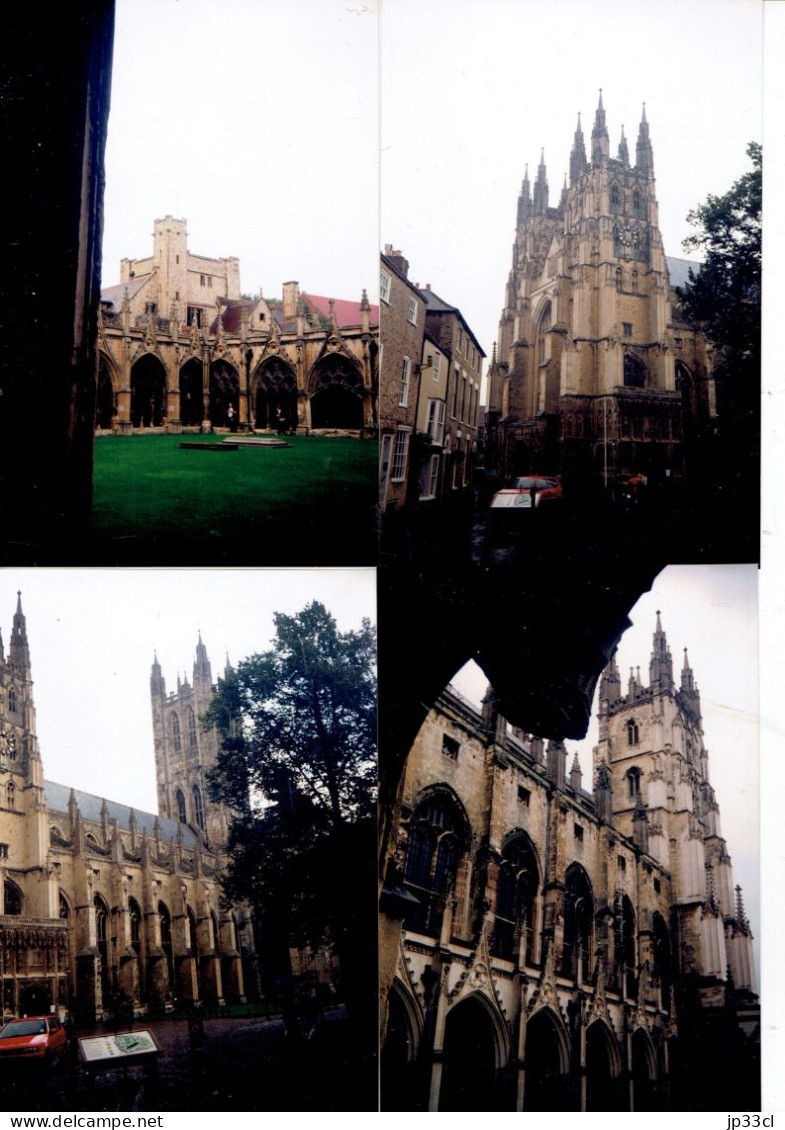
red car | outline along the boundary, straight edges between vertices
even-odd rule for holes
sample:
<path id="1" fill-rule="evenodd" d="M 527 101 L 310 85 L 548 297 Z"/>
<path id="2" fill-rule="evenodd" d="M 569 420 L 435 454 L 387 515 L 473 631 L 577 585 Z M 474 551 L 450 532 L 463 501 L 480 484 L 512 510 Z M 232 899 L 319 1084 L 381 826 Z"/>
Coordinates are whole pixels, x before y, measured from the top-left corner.
<path id="1" fill-rule="evenodd" d="M 36 1062 L 50 1062 L 58 1057 L 65 1051 L 67 1041 L 66 1032 L 57 1016 L 49 1016 L 29 1017 L 8 1022 L 0 1031 L 0 1063 L 13 1060 L 20 1060 Z"/>
<path id="2" fill-rule="evenodd" d="M 535 509 L 544 504 L 563 499 L 563 491 L 560 480 L 554 476 L 529 475 L 514 479 L 511 487 L 500 490 L 492 497 L 491 510 L 504 510 Z"/>

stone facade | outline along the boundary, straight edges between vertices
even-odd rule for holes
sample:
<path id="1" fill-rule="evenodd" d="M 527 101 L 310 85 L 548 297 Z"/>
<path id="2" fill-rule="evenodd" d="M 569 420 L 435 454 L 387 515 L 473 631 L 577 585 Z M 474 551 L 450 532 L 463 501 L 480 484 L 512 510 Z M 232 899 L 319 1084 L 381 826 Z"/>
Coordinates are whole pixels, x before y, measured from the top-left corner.
<path id="1" fill-rule="evenodd" d="M 621 477 L 641 471 L 655 487 L 679 482 L 699 470 L 703 441 L 717 429 L 711 353 L 704 338 L 681 321 L 674 286 L 686 283 L 688 265 L 684 260 L 666 258 L 659 229 L 652 148 L 645 111 L 640 124 L 634 165 L 623 132 L 616 157 L 612 158 L 601 96 L 592 133 L 589 160 L 579 117 L 570 159 L 570 174 L 556 207 L 551 207 L 544 154 L 532 188 L 527 170 L 519 197 L 513 258 L 499 330 L 497 351 L 490 369 L 486 429 L 486 462 L 494 463 L 506 473 L 562 473 L 578 481 L 611 487 Z"/>
<path id="2" fill-rule="evenodd" d="M 36 733 L 29 647 L 21 601 L 17 605 L 7 660 L 0 644 L 0 730 L 2 834 L 0 868 L 5 901 L 0 922 L 0 972 L 2 1017 L 49 1011 L 50 1006 L 73 1010 L 86 1023 L 101 1017 L 120 1002 L 138 1012 L 167 1009 L 199 1000 L 215 1004 L 258 997 L 259 983 L 253 928 L 247 906 L 227 906 L 221 896 L 220 877 L 225 861 L 227 814 L 206 798 L 203 775 L 215 752 L 215 735 L 191 729 L 189 710 L 203 710 L 211 692 L 209 661 L 199 640 L 192 688 L 186 685 L 168 699 L 157 660 L 151 678 L 160 812 L 152 815 L 45 779 Z M 183 714 L 182 759 L 177 752 L 171 719 Z M 182 813 L 176 808 L 179 790 L 186 798 Z"/>
<path id="3" fill-rule="evenodd" d="M 384 371 L 381 384 L 381 443 L 380 492 L 382 509 L 390 513 L 420 501 L 430 501 L 469 486 L 476 448 L 483 352 L 460 310 L 441 299 L 429 286 L 413 285 L 408 278 L 409 263 L 400 252 L 387 245 L 381 258 L 382 328 L 384 344 Z"/>
<path id="4" fill-rule="evenodd" d="M 657 621 L 648 687 L 635 677 L 623 697 L 613 659 L 601 680 L 600 741 L 594 753 L 594 790 L 583 788 L 581 769 L 563 745 L 509 728 L 489 687 L 480 713 L 449 687 L 427 717 L 408 758 L 399 797 L 396 840 L 382 895 L 381 964 L 383 1005 L 382 1110 L 596 1110 L 723 1109 L 754 1088 L 754 1051 L 759 1019 L 750 930 L 738 888 L 733 896 L 730 863 L 708 774 L 697 687 L 686 659 L 680 686 L 674 685 L 666 637 Z"/>
<path id="5" fill-rule="evenodd" d="M 380 504 L 383 511 L 403 509 L 409 499 L 412 468 L 413 441 L 416 431 L 425 322 L 424 303 L 416 287 L 408 281 L 408 261 L 388 244 L 381 258 L 380 279 L 380 314 L 384 346 L 380 392 Z"/>
<path id="6" fill-rule="evenodd" d="M 121 261 L 121 284 L 103 290 L 98 331 L 99 366 L 97 428 L 126 434 L 137 430 L 200 431 L 229 426 L 246 432 L 280 430 L 300 434 L 334 432 L 376 435 L 379 345 L 378 308 L 370 305 L 364 291 L 360 302 L 334 300 L 301 292 L 297 282 L 284 282 L 282 300 L 240 297 L 239 259 L 211 259 L 188 252 L 185 221 L 168 216 L 155 222 L 154 253 L 149 259 Z"/>

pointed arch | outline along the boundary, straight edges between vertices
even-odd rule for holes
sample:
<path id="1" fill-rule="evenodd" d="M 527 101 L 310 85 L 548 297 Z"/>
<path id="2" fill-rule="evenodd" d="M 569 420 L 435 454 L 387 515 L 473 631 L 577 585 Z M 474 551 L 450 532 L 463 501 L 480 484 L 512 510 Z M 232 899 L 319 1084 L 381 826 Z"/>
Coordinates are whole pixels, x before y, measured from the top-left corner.
<path id="1" fill-rule="evenodd" d="M 586 1036 L 586 1111 L 613 1111 L 626 1106 L 620 1102 L 619 1081 L 621 1058 L 618 1043 L 607 1023 L 603 1018 L 599 1018 L 587 1027 Z"/>
<path id="2" fill-rule="evenodd" d="M 449 891 L 455 889 L 459 866 L 468 849 L 470 842 L 468 817 L 463 806 L 451 789 L 444 787 L 436 787 L 426 791 L 415 806 L 409 824 L 409 833 L 404 874 L 405 885 L 418 901 L 418 905 L 407 913 L 404 924 L 408 929 L 433 935 L 439 935 L 446 897 Z"/>
<path id="3" fill-rule="evenodd" d="M 210 393 L 210 420 L 213 426 L 220 427 L 229 426 L 228 410 L 231 406 L 236 417 L 239 411 L 239 377 L 236 368 L 223 358 L 211 362 L 210 369 L 209 385 Z"/>
<path id="4" fill-rule="evenodd" d="M 6 878 L 4 882 L 3 895 L 3 914 L 9 916 L 20 916 L 23 914 L 24 902 L 24 898 L 22 890 L 13 880 Z"/>
<path id="5" fill-rule="evenodd" d="M 179 401 L 180 421 L 183 426 L 201 426 L 204 414 L 203 375 L 203 364 L 200 358 L 193 356 L 182 365 L 179 374 Z"/>
<path id="6" fill-rule="evenodd" d="M 187 813 L 185 797 L 181 788 L 176 789 L 175 797 L 179 822 L 183 824 L 187 824 Z"/>
<path id="7" fill-rule="evenodd" d="M 113 420 L 117 413 L 118 395 L 121 387 L 121 383 L 118 368 L 110 353 L 104 349 L 97 349 L 98 361 L 96 411 L 96 428 L 107 430 L 112 428 Z"/>
<path id="8" fill-rule="evenodd" d="M 172 739 L 173 751 L 180 754 L 182 748 L 180 720 L 178 715 L 174 710 L 170 716 L 170 730 Z"/>
<path id="9" fill-rule="evenodd" d="M 517 831 L 507 837 L 502 847 L 497 885 L 492 948 L 498 956 L 514 960 L 518 958 L 518 932 L 522 931 L 525 937 L 523 956 L 526 964 L 533 964 L 538 924 L 538 899 L 541 874 L 536 852 L 528 835 L 522 831 Z"/>
<path id="10" fill-rule="evenodd" d="M 95 919 L 96 943 L 100 961 L 100 974 L 101 990 L 105 1003 L 111 990 L 111 975 L 109 955 L 109 931 L 110 914 L 109 907 L 102 895 L 97 893 L 94 897 L 93 902 Z"/>
<path id="11" fill-rule="evenodd" d="M 189 706 L 186 711 L 186 722 L 188 745 L 189 750 L 195 749 L 197 745 L 196 721 L 193 709 Z"/>
<path id="12" fill-rule="evenodd" d="M 656 1071 L 657 1058 L 650 1036 L 644 1028 L 640 1027 L 633 1033 L 631 1042 L 633 1093 L 633 1111 L 653 1111 L 661 1108 L 657 1100 Z"/>
<path id="13" fill-rule="evenodd" d="M 646 369 L 642 361 L 637 356 L 627 351 L 624 355 L 623 367 L 624 385 L 627 387 L 635 387 L 642 388 L 646 387 Z"/>
<path id="14" fill-rule="evenodd" d="M 592 972 L 594 939 L 594 902 L 592 885 L 584 868 L 579 863 L 572 863 L 567 869 L 565 877 L 564 910 L 564 938 L 562 956 L 562 973 L 570 979 L 588 981 Z"/>
<path id="15" fill-rule="evenodd" d="M 396 977 L 393 982 L 388 995 L 384 1042 L 380 1054 L 380 1079 L 381 1109 L 387 1111 L 414 1111 L 420 1108 L 416 1091 L 417 1074 L 416 1067 L 423 1027 L 422 1012 L 408 988 Z"/>
<path id="16" fill-rule="evenodd" d="M 475 991 L 463 997 L 448 1010 L 445 1022 L 442 1075 L 438 1111 L 491 1111 L 497 1108 L 498 1075 L 509 1056 L 509 1039 L 504 1022 L 495 1003 L 483 992 Z"/>
<path id="17" fill-rule="evenodd" d="M 283 357 L 273 356 L 262 360 L 257 367 L 251 379 L 250 390 L 256 428 L 260 430 L 278 430 L 287 431 L 297 426 L 298 421 L 297 402 L 297 382 L 295 370 Z M 279 410 L 283 415 L 283 420 L 278 417 Z"/>
<path id="18" fill-rule="evenodd" d="M 205 818 L 203 801 L 201 791 L 198 785 L 194 785 L 192 790 L 194 819 L 198 827 L 203 831 L 205 830 Z"/>
<path id="19" fill-rule="evenodd" d="M 615 900 L 614 913 L 614 948 L 616 983 L 623 996 L 633 1000 L 637 995 L 637 977 L 636 924 L 635 915 L 629 895 L 623 894 Z"/>
<path id="20" fill-rule="evenodd" d="M 134 362 L 131 369 L 131 423 L 134 428 L 158 427 L 162 424 L 166 409 L 166 375 L 164 366 L 157 354 L 146 350 Z"/>
<path id="21" fill-rule="evenodd" d="M 128 902 L 129 916 L 129 930 L 131 947 L 139 957 L 141 951 L 141 939 L 142 917 L 141 909 L 136 899 L 130 897 Z"/>
<path id="22" fill-rule="evenodd" d="M 363 393 L 363 380 L 361 371 L 355 360 L 341 353 L 329 353 L 322 356 L 311 369 L 307 381 L 311 410 L 311 427 L 315 429 L 361 429 L 364 424 Z"/>
<path id="23" fill-rule="evenodd" d="M 572 1109 L 569 1078 L 570 1068 L 570 1045 L 568 1035 L 562 1020 L 551 1007 L 546 1006 L 536 1010 L 527 1021 L 524 1053 L 525 1057 L 526 1075 L 524 1097 L 524 1111 L 566 1111 Z"/>

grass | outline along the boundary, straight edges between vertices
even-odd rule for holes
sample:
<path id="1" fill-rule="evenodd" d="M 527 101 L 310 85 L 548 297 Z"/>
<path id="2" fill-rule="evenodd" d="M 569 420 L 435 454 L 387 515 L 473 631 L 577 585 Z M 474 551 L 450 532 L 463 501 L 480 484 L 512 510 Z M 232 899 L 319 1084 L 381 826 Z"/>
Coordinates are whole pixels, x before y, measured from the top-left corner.
<path id="1" fill-rule="evenodd" d="M 126 437 L 97 437 L 95 445 L 92 562 L 98 564 L 184 566 L 215 565 L 372 566 L 377 560 L 376 488 L 378 447 L 374 441 L 331 437 L 286 437 L 290 447 L 278 449 L 250 448 L 221 452 L 180 449 L 181 441 L 215 443 L 218 436 L 139 435 Z"/>

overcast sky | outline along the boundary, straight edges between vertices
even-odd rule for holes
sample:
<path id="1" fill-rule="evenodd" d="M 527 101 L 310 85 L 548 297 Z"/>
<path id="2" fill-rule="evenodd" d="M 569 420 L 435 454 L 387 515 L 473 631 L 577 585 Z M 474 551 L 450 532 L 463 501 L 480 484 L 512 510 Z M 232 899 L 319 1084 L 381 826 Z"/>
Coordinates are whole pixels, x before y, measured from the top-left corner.
<path id="1" fill-rule="evenodd" d="M 375 574 L 373 570 L 86 570 L 6 569 L 0 576 L 0 624 L 7 654 L 17 590 L 21 590 L 30 648 L 39 741 L 46 778 L 154 813 L 157 809 L 149 677 L 156 650 L 168 691 L 175 691 L 178 671 L 191 681 L 199 630 L 211 661 L 214 682 L 224 671 L 227 651 L 232 664 L 271 645 L 274 612 L 295 613 L 312 600 L 322 601 L 344 631 L 359 627 L 363 617 L 375 618 Z"/>
<path id="2" fill-rule="evenodd" d="M 111 107 L 107 147 L 103 286 L 119 283 L 119 260 L 151 255 L 153 220 L 168 214 L 188 220 L 189 250 L 208 257 L 239 256 L 243 291 L 279 298 L 283 281 L 295 280 L 312 293 L 359 300 L 363 286 L 375 293 L 378 288 L 378 24 L 376 0 L 164 0 L 117 0 Z"/>
<path id="3" fill-rule="evenodd" d="M 762 7 L 759 0 L 658 0 L 657 4 L 614 0 L 441 0 L 384 0 L 382 11 L 382 242 L 394 244 L 409 259 L 411 281 L 430 284 L 444 298 L 460 308 L 489 357 L 497 331 L 514 239 L 517 199 L 527 162 L 532 182 L 544 147 L 551 205 L 558 204 L 579 111 L 588 146 L 601 87 L 613 157 L 624 125 L 633 162 L 643 101 L 650 126 L 660 219 L 666 255 L 685 256 L 680 243 L 690 230 L 685 216 L 710 193 L 723 194 L 747 168 L 746 144 L 761 139 L 761 93 Z"/>
<path id="4" fill-rule="evenodd" d="M 640 667 L 641 682 L 648 686 L 652 642 L 658 608 L 673 660 L 674 677 L 678 685 L 686 647 L 701 698 L 705 744 L 709 755 L 709 776 L 720 807 L 722 830 L 733 862 L 734 882 L 741 884 L 758 951 L 761 942 L 759 772 L 758 572 L 756 566 L 740 565 L 698 566 L 670 566 L 656 578 L 651 591 L 643 595 L 630 614 L 632 625 L 622 637 L 616 655 L 625 694 L 630 667 Z M 568 769 L 577 748 L 583 771 L 583 788 L 593 789 L 592 748 L 597 742 L 596 699 L 588 737 L 581 743 L 567 740 Z M 479 668 L 468 668 L 454 683 L 478 705 L 487 683 Z"/>

